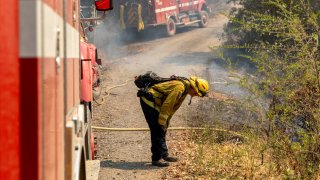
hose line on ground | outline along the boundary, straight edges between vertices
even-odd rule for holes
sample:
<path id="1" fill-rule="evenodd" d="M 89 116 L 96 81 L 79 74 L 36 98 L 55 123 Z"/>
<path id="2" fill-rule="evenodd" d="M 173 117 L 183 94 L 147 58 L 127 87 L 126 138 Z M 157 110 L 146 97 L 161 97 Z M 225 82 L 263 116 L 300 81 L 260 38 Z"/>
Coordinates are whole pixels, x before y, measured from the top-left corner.
<path id="1" fill-rule="evenodd" d="M 237 132 L 223 129 L 218 128 L 214 128 L 196 127 L 171 127 L 167 129 L 170 130 L 204 130 L 208 129 L 213 131 L 224 132 L 225 132 L 242 137 L 246 139 L 248 139 L 249 138 Z M 149 131 L 149 128 L 110 128 L 106 127 L 92 126 L 92 129 L 100 130 L 111 131 Z"/>
<path id="2" fill-rule="evenodd" d="M 105 100 L 106 97 L 110 95 L 109 91 L 115 88 L 120 87 L 127 85 L 127 84 L 129 81 L 133 81 L 133 79 L 127 79 L 125 82 L 125 83 L 118 85 L 113 86 L 109 88 L 105 91 L 106 95 L 101 98 L 102 99 L 101 102 L 98 102 L 95 98 L 95 101 L 99 106 L 103 104 Z"/>

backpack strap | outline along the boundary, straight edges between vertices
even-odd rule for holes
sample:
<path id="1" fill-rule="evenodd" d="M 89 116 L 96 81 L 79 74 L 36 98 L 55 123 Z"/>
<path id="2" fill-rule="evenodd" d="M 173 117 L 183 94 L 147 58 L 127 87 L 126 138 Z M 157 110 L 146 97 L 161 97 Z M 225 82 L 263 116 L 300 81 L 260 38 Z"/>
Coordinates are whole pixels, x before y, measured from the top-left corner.
<path id="1" fill-rule="evenodd" d="M 183 96 L 187 94 L 188 92 L 189 87 L 188 84 L 183 80 L 185 79 L 179 79 L 184 85 L 184 91 L 181 96 Z"/>

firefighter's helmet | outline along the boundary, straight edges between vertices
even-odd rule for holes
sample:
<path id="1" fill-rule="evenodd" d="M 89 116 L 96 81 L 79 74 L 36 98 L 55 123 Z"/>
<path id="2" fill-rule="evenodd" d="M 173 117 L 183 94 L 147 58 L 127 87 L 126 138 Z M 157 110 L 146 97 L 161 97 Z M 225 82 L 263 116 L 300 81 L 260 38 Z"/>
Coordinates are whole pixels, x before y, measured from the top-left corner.
<path id="1" fill-rule="evenodd" d="M 205 97 L 209 90 L 209 83 L 204 79 L 199 78 L 195 76 L 191 76 L 190 79 L 190 83 L 192 87 L 197 93 L 200 97 Z"/>

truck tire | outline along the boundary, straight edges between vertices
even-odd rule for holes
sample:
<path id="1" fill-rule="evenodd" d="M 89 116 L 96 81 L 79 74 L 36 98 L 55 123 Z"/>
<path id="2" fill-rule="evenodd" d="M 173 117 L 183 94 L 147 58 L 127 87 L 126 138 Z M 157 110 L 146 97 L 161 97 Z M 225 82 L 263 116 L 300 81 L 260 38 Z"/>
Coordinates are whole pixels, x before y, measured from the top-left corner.
<path id="1" fill-rule="evenodd" d="M 166 27 L 167 33 L 168 36 L 172 36 L 176 34 L 176 25 L 174 20 L 172 19 L 174 18 L 169 18 L 169 21 L 168 19 Z"/>
<path id="2" fill-rule="evenodd" d="M 199 27 L 203 28 L 208 26 L 208 22 L 209 16 L 207 12 L 205 11 L 201 11 L 200 16 L 200 18 Z"/>

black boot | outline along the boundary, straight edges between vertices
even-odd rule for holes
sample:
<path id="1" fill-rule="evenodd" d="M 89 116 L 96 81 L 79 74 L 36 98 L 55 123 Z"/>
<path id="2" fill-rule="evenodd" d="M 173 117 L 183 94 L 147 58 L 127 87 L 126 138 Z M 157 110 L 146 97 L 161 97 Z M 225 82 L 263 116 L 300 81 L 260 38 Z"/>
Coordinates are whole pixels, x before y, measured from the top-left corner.
<path id="1" fill-rule="evenodd" d="M 166 156 L 168 157 L 163 157 L 163 161 L 164 160 L 168 162 L 176 162 L 180 159 L 178 157 L 170 156 Z"/>
<path id="2" fill-rule="evenodd" d="M 163 162 L 159 160 L 157 161 L 152 161 L 152 165 L 160 167 L 168 167 L 169 165 L 169 163 L 167 162 Z"/>

